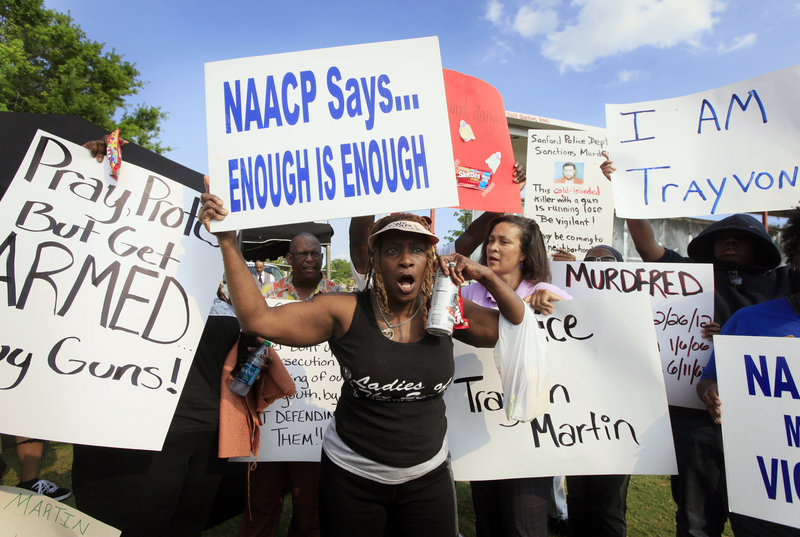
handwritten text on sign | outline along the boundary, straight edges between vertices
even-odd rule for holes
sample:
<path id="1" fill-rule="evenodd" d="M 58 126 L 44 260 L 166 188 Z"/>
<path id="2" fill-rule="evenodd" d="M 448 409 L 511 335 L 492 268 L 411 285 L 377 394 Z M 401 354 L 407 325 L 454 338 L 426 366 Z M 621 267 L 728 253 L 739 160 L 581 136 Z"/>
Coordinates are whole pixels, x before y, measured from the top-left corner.
<path id="1" fill-rule="evenodd" d="M 375 213 L 456 205 L 459 199 L 456 190 L 446 102 L 438 40 L 433 37 L 238 59 L 206 64 L 206 103 L 211 191 L 223 198 L 230 213 L 215 229 L 233 229 Z"/>
<path id="2" fill-rule="evenodd" d="M 66 504 L 53 500 L 46 496 L 34 494 L 30 491 L 13 487 L 0 487 L 0 535 L 18 537 L 119 537 L 120 531 L 89 516 Z"/>
<path id="3" fill-rule="evenodd" d="M 0 205 L 8 220 L 0 235 L 0 301 L 6 306 L 0 314 L 5 331 L 0 349 L 0 407 L 15 411 L 0 413 L 0 430 L 13 434 L 77 443 L 160 450 L 223 269 L 214 238 L 198 223 L 199 194 L 167 178 L 160 177 L 130 163 L 123 164 L 117 181 L 105 175 L 103 164 L 96 162 L 85 148 L 39 131 Z M 58 402 L 58 419 L 53 419 L 52 408 L 31 402 L 40 400 L 43 392 Z"/>
<path id="4" fill-rule="evenodd" d="M 549 411 L 529 423 L 510 422 L 506 420 L 501 383 L 490 349 L 478 349 L 456 342 L 456 372 L 453 383 L 445 394 L 448 423 L 448 436 L 455 478 L 459 480 L 478 480 L 560 475 L 621 474 L 671 474 L 676 470 L 666 398 L 647 300 L 640 296 L 608 296 L 600 298 L 557 302 L 553 315 L 539 318 L 540 324 L 547 332 L 551 383 Z M 608 311 L 627 311 L 630 316 L 609 315 Z"/>
<path id="5" fill-rule="evenodd" d="M 797 339 L 737 336 L 715 336 L 714 343 L 720 396 L 723 403 L 723 422 L 724 450 L 729 502 L 731 511 L 800 528 L 800 513 L 797 508 L 800 497 L 800 388 L 800 343 Z"/>
<path id="6" fill-rule="evenodd" d="M 711 342 L 701 337 L 701 328 L 713 319 L 713 303 L 714 289 L 711 265 L 699 264 L 564 262 L 551 262 L 552 283 L 566 290 L 575 298 L 595 296 L 600 294 L 639 293 L 649 296 L 668 397 L 670 405 L 694 408 L 704 408 L 695 391 L 696 384 L 711 353 L 712 347 Z"/>
<path id="7" fill-rule="evenodd" d="M 716 89 L 679 98 L 621 105 L 605 105 L 610 154 L 617 165 L 613 183 L 617 215 L 626 218 L 654 218 L 677 216 L 693 216 L 791 208 L 797 203 L 800 187 L 797 183 L 799 162 L 796 149 L 800 136 L 800 65 Z"/>
<path id="8" fill-rule="evenodd" d="M 298 348 L 281 345 L 274 346 L 293 379 L 297 388 L 296 396 L 280 398 L 262 412 L 261 441 L 257 461 L 319 461 L 324 431 L 333 415 L 341 389 L 342 379 L 338 363 L 326 342 L 315 346 Z M 293 301 L 268 300 L 268 304 L 292 307 Z"/>
<path id="9" fill-rule="evenodd" d="M 606 149 L 605 132 L 598 131 L 530 130 L 528 132 L 527 185 L 525 211 L 525 216 L 536 220 L 542 230 L 546 244 L 550 249 L 559 248 L 574 253 L 579 259 L 596 244 L 611 244 L 613 231 L 613 202 L 610 184 L 598 167 L 605 159 L 601 153 Z"/>

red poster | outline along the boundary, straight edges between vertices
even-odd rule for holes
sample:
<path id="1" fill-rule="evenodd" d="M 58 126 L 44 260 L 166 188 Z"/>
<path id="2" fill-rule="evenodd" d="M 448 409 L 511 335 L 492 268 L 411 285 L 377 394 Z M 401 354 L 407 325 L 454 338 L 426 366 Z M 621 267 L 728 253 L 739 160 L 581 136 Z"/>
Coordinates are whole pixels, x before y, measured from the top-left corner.
<path id="1" fill-rule="evenodd" d="M 499 212 L 522 213 L 519 185 L 512 181 L 514 159 L 502 96 L 493 86 L 479 79 L 444 68 L 445 90 L 447 101 L 459 199 L 458 208 Z"/>

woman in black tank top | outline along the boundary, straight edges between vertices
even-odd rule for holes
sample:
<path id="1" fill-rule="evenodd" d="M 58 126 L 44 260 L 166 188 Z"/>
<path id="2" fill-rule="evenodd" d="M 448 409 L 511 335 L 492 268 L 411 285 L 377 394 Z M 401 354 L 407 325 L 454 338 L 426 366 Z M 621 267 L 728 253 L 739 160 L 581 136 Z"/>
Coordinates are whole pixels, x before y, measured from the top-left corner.
<path id="1" fill-rule="evenodd" d="M 421 535 L 454 537 L 457 533 L 455 493 L 443 443 L 446 427 L 442 394 L 453 377 L 451 338 L 426 335 L 424 324 L 436 266 L 459 284 L 468 279 L 478 280 L 495 296 L 500 314 L 514 324 L 522 322 L 525 305 L 513 291 L 489 269 L 457 254 L 436 259 L 434 246 L 438 239 L 420 216 L 400 213 L 386 217 L 374 223 L 368 241 L 370 248 L 369 278 L 373 288 L 359 295 L 348 293 L 327 293 L 289 307 L 269 308 L 262 298 L 240 252 L 234 231 L 217 233 L 233 305 L 244 331 L 288 346 L 308 346 L 330 341 L 346 379 L 334 422 L 325 436 L 320 494 L 320 524 L 322 535 Z M 474 346 L 494 347 L 498 336 L 498 312 L 464 301 L 464 315 L 470 320 L 470 329 L 460 330 L 454 336 Z M 208 227 L 210 219 L 222 220 L 227 212 L 218 197 L 205 193 L 199 219 Z"/>

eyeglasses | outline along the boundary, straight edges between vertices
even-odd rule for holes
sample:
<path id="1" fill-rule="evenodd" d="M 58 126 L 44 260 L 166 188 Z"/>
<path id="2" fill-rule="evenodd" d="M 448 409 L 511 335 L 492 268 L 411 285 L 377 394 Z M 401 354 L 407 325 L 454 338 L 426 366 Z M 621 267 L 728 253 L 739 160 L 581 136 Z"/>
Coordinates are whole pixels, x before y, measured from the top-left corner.
<path id="1" fill-rule="evenodd" d="M 309 256 L 313 258 L 314 260 L 318 260 L 322 258 L 323 254 L 321 252 L 311 251 L 294 252 L 290 251 L 290 254 L 299 258 L 304 259 Z"/>
<path id="2" fill-rule="evenodd" d="M 615 262 L 618 260 L 613 256 L 599 256 L 601 257 L 593 256 L 586 256 L 583 261 L 588 262 L 596 262 L 600 261 L 605 262 Z"/>

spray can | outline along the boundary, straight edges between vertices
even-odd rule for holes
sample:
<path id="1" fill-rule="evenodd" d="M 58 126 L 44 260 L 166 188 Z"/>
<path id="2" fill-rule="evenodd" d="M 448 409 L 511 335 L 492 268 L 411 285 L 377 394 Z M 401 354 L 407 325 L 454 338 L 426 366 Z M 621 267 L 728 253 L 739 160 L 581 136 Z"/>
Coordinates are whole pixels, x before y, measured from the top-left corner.
<path id="1" fill-rule="evenodd" d="M 458 285 L 447 275 L 443 274 L 440 268 L 436 272 L 431 299 L 431 304 L 429 309 L 425 328 L 429 334 L 437 336 L 451 336 L 456 319 L 456 310 L 458 306 Z M 447 266 L 455 266 L 455 263 L 451 262 Z"/>
<path id="2" fill-rule="evenodd" d="M 264 340 L 260 346 L 249 354 L 246 360 L 241 366 L 236 376 L 230 385 L 230 390 L 238 395 L 245 396 L 249 391 L 262 370 L 262 366 L 269 360 L 268 352 L 271 342 Z"/>

